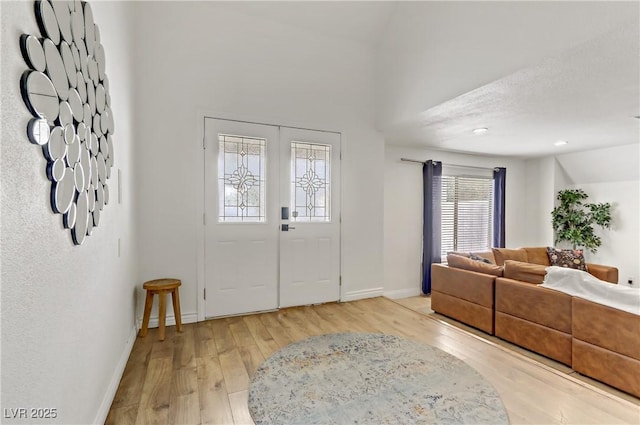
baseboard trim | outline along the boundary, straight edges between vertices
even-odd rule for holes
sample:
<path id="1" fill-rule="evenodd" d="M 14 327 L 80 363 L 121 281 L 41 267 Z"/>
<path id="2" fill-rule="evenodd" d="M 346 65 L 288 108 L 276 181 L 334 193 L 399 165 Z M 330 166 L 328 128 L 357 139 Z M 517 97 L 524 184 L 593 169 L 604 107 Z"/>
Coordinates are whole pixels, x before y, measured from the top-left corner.
<path id="1" fill-rule="evenodd" d="M 134 345 L 137 335 L 137 328 L 133 326 L 118 363 L 114 371 L 111 381 L 103 398 L 102 402 L 93 422 L 95 424 L 104 424 L 107 418 L 108 414 L 124 372 L 127 363 Z"/>
<path id="2" fill-rule="evenodd" d="M 348 292 L 342 297 L 341 301 L 346 302 L 353 301 L 361 299 L 372 298 L 382 296 L 385 288 L 379 287 L 381 288 L 376 288 L 364 290 Z"/>
<path id="3" fill-rule="evenodd" d="M 404 289 L 395 290 L 389 291 L 385 291 L 384 296 L 390 299 L 396 299 L 412 297 L 421 295 L 421 288 L 406 288 Z"/>
<path id="4" fill-rule="evenodd" d="M 190 323 L 194 323 L 198 322 L 198 315 L 194 311 L 194 313 L 181 314 L 181 320 L 183 324 Z M 149 328 L 157 328 L 159 325 L 159 320 L 157 316 L 151 316 L 149 322 Z M 166 315 L 165 326 L 174 326 L 176 323 L 174 315 Z M 137 330 L 140 330 L 142 326 L 142 318 L 137 318 Z"/>

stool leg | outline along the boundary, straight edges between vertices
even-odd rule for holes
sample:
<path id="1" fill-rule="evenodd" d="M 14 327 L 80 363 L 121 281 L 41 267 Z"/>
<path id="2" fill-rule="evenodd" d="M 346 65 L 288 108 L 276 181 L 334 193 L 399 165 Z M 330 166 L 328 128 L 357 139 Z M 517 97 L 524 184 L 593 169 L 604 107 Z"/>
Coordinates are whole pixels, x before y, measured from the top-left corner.
<path id="1" fill-rule="evenodd" d="M 159 339 L 164 342 L 165 336 L 165 330 L 166 308 L 166 291 L 159 291 L 159 298 L 160 296 L 159 303 Z"/>
<path id="2" fill-rule="evenodd" d="M 150 316 L 151 311 L 153 303 L 153 291 L 146 291 L 146 297 L 144 311 L 142 327 L 140 334 L 141 337 L 145 337 L 147 335 Z"/>
<path id="3" fill-rule="evenodd" d="M 176 327 L 178 332 L 182 332 L 181 312 L 179 296 L 178 288 L 177 288 L 172 291 L 172 299 L 174 314 L 175 315 Z"/>

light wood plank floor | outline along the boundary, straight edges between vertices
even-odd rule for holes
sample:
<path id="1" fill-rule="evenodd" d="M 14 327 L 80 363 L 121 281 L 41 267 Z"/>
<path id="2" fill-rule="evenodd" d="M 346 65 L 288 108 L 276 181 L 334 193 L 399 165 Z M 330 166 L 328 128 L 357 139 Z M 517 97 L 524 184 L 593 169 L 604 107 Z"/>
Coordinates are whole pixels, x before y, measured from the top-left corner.
<path id="1" fill-rule="evenodd" d="M 385 298 L 375 298 L 352 302 L 285 309 L 275 312 L 212 320 L 184 326 L 184 333 L 175 333 L 175 327 L 168 328 L 165 342 L 157 341 L 157 329 L 151 330 L 146 338 L 137 338 L 107 419 L 106 424 L 252 424 L 247 407 L 247 393 L 250 376 L 267 357 L 285 345 L 313 335 L 338 332 L 370 332 L 391 334 L 431 344 L 464 360 L 487 378 L 501 395 L 512 423 L 549 424 L 640 424 L 640 407 L 634 402 L 575 378 L 568 374 L 468 332 Z"/>

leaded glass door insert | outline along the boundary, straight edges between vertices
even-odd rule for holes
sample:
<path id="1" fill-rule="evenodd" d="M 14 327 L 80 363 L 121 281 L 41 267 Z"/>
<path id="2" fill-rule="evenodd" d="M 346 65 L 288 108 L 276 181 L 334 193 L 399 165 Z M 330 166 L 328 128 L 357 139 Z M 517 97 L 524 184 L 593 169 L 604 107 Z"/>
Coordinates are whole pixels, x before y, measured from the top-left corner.
<path id="1" fill-rule="evenodd" d="M 219 139 L 218 172 L 219 222 L 265 222 L 265 155 L 266 139 L 227 135 L 220 134 Z"/>
<path id="2" fill-rule="evenodd" d="M 331 222 L 331 145 L 315 144 L 300 142 L 291 142 L 291 220 L 298 222 Z"/>

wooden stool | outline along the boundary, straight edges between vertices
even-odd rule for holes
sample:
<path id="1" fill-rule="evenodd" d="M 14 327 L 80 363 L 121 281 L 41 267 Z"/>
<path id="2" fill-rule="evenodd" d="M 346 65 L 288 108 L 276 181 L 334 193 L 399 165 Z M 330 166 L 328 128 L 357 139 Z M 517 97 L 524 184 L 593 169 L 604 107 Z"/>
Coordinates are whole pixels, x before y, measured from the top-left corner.
<path id="1" fill-rule="evenodd" d="M 159 324 L 159 340 L 163 341 L 165 338 L 166 300 L 166 294 L 170 292 L 172 295 L 173 306 L 177 329 L 180 333 L 182 331 L 181 314 L 178 288 L 181 284 L 180 279 L 167 278 L 148 281 L 143 284 L 143 287 L 146 291 L 146 298 L 142 328 L 140 334 L 143 338 L 147 334 L 150 315 L 153 303 L 153 298 L 154 294 L 159 294 L 159 312 L 158 316 Z"/>

